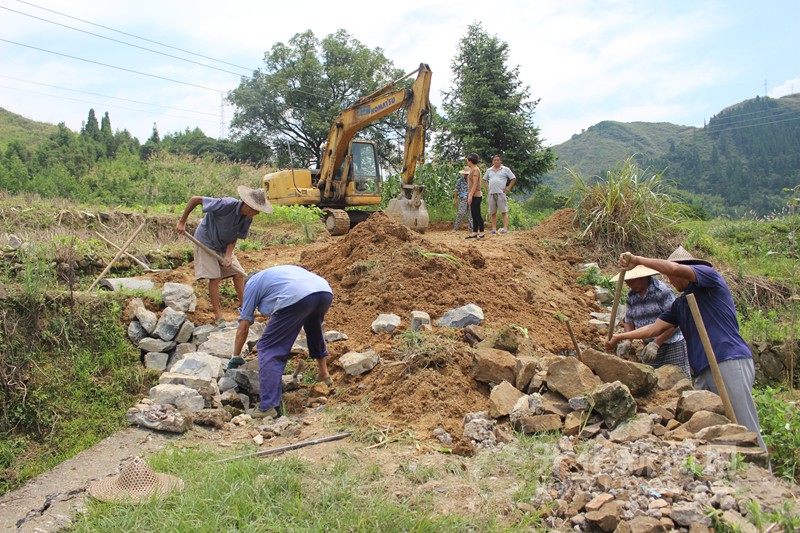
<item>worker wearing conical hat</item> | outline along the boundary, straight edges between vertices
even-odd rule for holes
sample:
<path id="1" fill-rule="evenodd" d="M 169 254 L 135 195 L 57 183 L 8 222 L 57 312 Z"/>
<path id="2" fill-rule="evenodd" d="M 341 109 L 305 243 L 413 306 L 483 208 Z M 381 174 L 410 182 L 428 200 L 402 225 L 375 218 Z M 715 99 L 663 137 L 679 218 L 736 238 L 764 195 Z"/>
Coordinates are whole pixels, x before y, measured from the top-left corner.
<path id="1" fill-rule="evenodd" d="M 759 444 L 766 451 L 766 446 L 761 435 L 759 419 L 752 394 L 752 388 L 755 377 L 755 367 L 750 349 L 739 333 L 737 316 L 732 294 L 721 274 L 708 261 L 694 257 L 681 246 L 665 260 L 637 256 L 627 252 L 621 255 L 618 265 L 621 270 L 630 271 L 640 265 L 654 270 L 668 277 L 670 284 L 683 293 L 673 303 L 654 323 L 634 330 L 614 335 L 606 343 L 606 348 L 611 349 L 621 340 L 654 337 L 673 327 L 679 326 L 686 340 L 689 361 L 695 389 L 720 393 L 712 371 L 710 359 L 717 360 L 721 380 L 727 392 L 736 421 L 757 435 Z M 715 355 L 706 354 L 701 333 L 693 317 L 687 295 L 694 295 L 708 339 Z"/>

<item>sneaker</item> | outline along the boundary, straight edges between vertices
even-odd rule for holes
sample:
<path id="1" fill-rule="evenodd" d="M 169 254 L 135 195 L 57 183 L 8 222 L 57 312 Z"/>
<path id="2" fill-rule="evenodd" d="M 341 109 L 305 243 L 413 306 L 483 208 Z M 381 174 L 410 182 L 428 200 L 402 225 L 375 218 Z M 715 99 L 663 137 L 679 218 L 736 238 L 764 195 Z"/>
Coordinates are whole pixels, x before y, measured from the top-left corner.
<path id="1" fill-rule="evenodd" d="M 464 238 L 467 239 L 473 239 L 479 237 L 479 236 L 474 235 L 470 235 Z"/>
<path id="2" fill-rule="evenodd" d="M 276 408 L 270 408 L 266 410 L 262 410 L 258 407 L 246 411 L 253 419 L 262 419 L 267 418 L 274 419 L 278 416 Z"/>
<path id="3" fill-rule="evenodd" d="M 220 327 L 224 326 L 226 323 L 225 319 L 223 318 L 219 318 L 214 321 L 215 326 Z"/>
<path id="4" fill-rule="evenodd" d="M 492 235 L 496 235 L 497 233 L 497 231 L 495 230 L 490 230 L 489 234 Z"/>
<path id="5" fill-rule="evenodd" d="M 485 237 L 485 235 L 481 234 L 476 236 L 478 237 L 476 238 L 480 239 L 484 239 Z"/>
<path id="6" fill-rule="evenodd" d="M 498 231 L 500 232 L 498 233 L 502 234 L 506 234 L 508 231 L 504 228 Z"/>

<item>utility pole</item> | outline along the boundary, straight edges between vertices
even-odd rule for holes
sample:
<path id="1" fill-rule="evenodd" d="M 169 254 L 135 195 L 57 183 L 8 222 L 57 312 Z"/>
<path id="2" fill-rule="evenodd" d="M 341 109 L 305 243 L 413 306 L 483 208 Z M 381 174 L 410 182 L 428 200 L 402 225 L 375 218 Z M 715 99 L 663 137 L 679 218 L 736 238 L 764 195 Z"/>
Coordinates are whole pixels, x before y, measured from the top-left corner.
<path id="1" fill-rule="evenodd" d="M 226 132 L 224 112 L 224 95 L 220 93 L 220 113 L 219 130 L 219 134 L 218 139 L 223 140 L 226 136 Z"/>

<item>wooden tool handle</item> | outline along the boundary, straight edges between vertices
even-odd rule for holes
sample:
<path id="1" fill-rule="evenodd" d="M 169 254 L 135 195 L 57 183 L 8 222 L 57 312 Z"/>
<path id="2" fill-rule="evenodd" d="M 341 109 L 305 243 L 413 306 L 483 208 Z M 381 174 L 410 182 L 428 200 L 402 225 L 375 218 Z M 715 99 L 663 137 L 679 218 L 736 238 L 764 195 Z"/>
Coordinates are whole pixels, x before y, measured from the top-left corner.
<path id="1" fill-rule="evenodd" d="M 625 275 L 625 271 L 621 269 L 617 283 L 610 318 L 608 331 L 607 340 L 610 340 L 614 333 L 617 312 L 620 298 Z"/>
<path id="2" fill-rule="evenodd" d="M 221 265 L 224 261 L 224 256 L 223 256 L 200 241 L 187 231 L 184 231 L 185 236 L 189 238 L 192 242 L 205 251 L 215 256 Z M 246 273 L 242 269 L 235 266 L 231 264 L 230 268 L 243 276 L 246 276 Z"/>
<path id="3" fill-rule="evenodd" d="M 712 373 L 715 382 L 727 417 L 734 423 L 738 423 L 724 383 L 722 379 L 721 373 L 701 315 L 694 294 L 688 294 L 686 298 L 703 345 Z"/>

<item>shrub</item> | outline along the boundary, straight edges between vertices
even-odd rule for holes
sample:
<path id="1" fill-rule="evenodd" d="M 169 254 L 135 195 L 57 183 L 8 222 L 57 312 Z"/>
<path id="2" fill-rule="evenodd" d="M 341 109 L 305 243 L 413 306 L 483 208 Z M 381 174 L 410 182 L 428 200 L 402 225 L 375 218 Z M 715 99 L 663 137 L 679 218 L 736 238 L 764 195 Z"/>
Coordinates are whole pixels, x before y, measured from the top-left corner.
<path id="1" fill-rule="evenodd" d="M 775 474 L 796 482 L 800 481 L 800 411 L 795 402 L 785 401 L 784 394 L 780 389 L 767 386 L 762 389 L 754 389 L 754 397 L 760 421 L 762 435 L 770 453 L 773 470 Z"/>
<path id="2" fill-rule="evenodd" d="M 607 172 L 605 179 L 601 178 L 589 182 L 574 171 L 570 169 L 574 183 L 570 201 L 577 200 L 576 218 L 584 229 L 583 237 L 609 250 L 634 250 L 643 255 L 658 256 L 664 243 L 669 243 L 674 234 L 674 224 L 682 218 L 683 204 L 665 192 L 666 188 L 662 180 L 663 171 L 651 174 L 648 169 L 642 169 L 633 156 L 616 164 L 613 170 Z"/>

